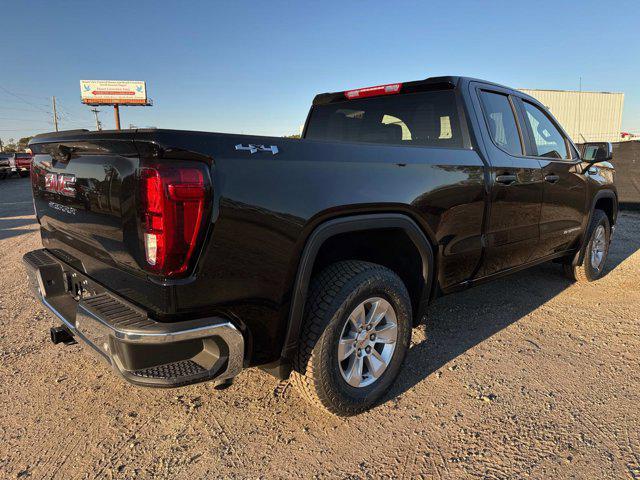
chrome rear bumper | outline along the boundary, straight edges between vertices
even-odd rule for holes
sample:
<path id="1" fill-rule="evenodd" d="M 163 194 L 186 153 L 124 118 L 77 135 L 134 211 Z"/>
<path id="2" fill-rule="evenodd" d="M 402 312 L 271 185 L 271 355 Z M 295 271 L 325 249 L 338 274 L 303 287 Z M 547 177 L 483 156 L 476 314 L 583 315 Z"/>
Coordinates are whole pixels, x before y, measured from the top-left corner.
<path id="1" fill-rule="evenodd" d="M 108 291 L 84 275 L 44 250 L 37 250 L 25 254 L 23 258 L 34 294 L 39 299 L 59 318 L 74 337 L 79 338 L 113 366 L 115 370 L 129 382 L 144 386 L 171 387 L 211 380 L 225 380 L 235 376 L 242 370 L 244 355 L 244 339 L 239 330 L 227 320 L 215 317 L 171 323 L 158 322 L 148 317 L 145 311 Z"/>

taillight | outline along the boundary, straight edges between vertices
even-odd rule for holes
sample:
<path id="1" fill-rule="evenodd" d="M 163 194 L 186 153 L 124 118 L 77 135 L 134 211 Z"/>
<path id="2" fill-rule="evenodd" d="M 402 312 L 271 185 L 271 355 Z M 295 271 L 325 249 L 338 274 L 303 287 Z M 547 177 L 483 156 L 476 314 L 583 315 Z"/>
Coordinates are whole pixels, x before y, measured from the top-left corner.
<path id="1" fill-rule="evenodd" d="M 377 86 L 358 89 L 346 91 L 344 92 L 345 96 L 349 100 L 383 95 L 396 94 L 400 92 L 403 83 L 396 83 L 394 84 L 389 84 Z"/>
<path id="2" fill-rule="evenodd" d="M 201 232 L 206 223 L 205 213 L 208 211 L 210 195 L 210 180 L 206 166 L 193 162 L 190 166 L 159 164 L 142 168 L 140 174 L 141 221 L 145 255 L 146 269 L 163 276 L 179 276 L 187 271 Z"/>

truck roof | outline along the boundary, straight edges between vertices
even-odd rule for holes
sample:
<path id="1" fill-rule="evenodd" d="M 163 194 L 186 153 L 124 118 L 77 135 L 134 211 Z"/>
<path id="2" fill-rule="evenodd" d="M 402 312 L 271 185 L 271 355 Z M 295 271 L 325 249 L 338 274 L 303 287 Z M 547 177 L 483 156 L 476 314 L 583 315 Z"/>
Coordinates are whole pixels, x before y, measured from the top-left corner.
<path id="1" fill-rule="evenodd" d="M 509 90 L 515 91 L 515 89 L 493 82 L 471 77 L 459 76 L 439 76 L 435 77 L 431 77 L 421 80 L 406 82 L 402 82 L 374 87 L 367 87 L 359 89 L 334 92 L 323 93 L 316 95 L 313 101 L 313 105 L 320 105 L 345 100 L 345 94 L 353 92 L 376 89 L 386 87 L 392 87 L 401 86 L 402 93 L 410 93 L 420 91 L 454 89 L 459 87 L 461 83 L 466 83 L 474 81 L 492 85 Z M 398 93 L 399 87 L 398 90 L 385 93 Z"/>

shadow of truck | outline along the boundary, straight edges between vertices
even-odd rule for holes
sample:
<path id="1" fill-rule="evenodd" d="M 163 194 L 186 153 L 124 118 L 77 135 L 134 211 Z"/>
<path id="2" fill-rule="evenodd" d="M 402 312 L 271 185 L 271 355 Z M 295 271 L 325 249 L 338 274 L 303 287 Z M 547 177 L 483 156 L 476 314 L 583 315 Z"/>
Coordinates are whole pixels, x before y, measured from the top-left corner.
<path id="1" fill-rule="evenodd" d="M 426 339 L 415 345 L 408 352 L 404 367 L 395 386 L 385 400 L 400 395 L 462 354 L 540 307 L 573 284 L 562 275 L 562 267 L 555 263 L 546 263 L 495 281 L 437 299 L 426 312 L 428 317 L 425 327 Z M 619 214 L 617 229 L 607 262 L 605 276 L 640 249 L 640 214 L 628 212 Z"/>

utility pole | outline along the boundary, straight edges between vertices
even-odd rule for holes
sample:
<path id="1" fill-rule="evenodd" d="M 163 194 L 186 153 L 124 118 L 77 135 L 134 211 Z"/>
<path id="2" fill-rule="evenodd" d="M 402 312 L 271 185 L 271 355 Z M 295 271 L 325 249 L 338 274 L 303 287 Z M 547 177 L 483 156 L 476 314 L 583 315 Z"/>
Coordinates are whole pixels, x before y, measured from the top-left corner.
<path id="1" fill-rule="evenodd" d="M 94 106 L 94 108 L 90 110 L 94 113 L 96 121 L 96 127 L 98 131 L 102 130 L 102 126 L 100 120 L 99 122 L 98 114 L 100 111 L 96 108 Z"/>
<path id="2" fill-rule="evenodd" d="M 54 95 L 52 98 L 53 113 L 54 121 L 54 123 L 56 132 L 58 132 L 59 131 L 58 126 L 58 118 L 56 108 L 56 100 Z"/>
<path id="3" fill-rule="evenodd" d="M 581 136 L 581 107 L 582 87 L 582 78 L 580 75 L 579 80 L 579 87 L 578 108 L 578 132 Z"/>
<path id="4" fill-rule="evenodd" d="M 1 138 L 0 141 L 0 152 L 3 152 L 3 144 Z"/>

